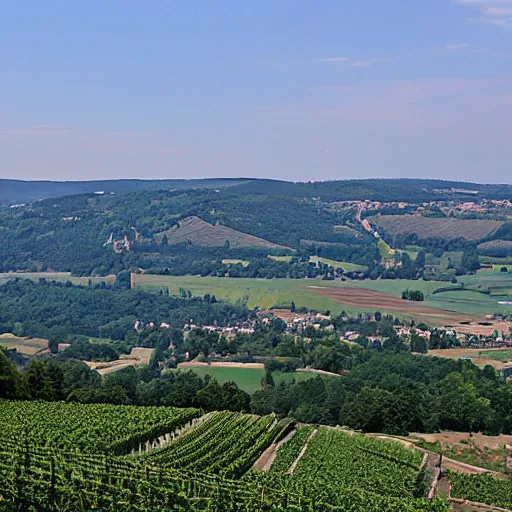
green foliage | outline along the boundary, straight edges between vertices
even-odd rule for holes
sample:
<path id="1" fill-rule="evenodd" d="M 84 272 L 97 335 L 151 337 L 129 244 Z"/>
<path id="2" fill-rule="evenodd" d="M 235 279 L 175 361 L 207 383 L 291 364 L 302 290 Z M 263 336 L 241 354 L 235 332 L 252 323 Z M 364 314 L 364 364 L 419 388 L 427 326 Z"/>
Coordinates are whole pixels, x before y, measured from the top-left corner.
<path id="1" fill-rule="evenodd" d="M 284 473 L 288 471 L 293 463 L 297 458 L 304 446 L 306 442 L 315 429 L 311 426 L 297 428 L 293 437 L 278 448 L 276 457 L 271 466 L 270 471 L 278 473 Z"/>
<path id="2" fill-rule="evenodd" d="M 406 300 L 415 301 L 419 302 L 424 301 L 424 295 L 422 291 L 420 290 L 410 290 L 408 289 L 402 292 L 402 299 Z"/>
<path id="3" fill-rule="evenodd" d="M 133 448 L 138 448 L 139 442 L 153 439 L 182 425 L 200 414 L 197 409 L 182 409 L 149 407 L 141 408 L 126 406 L 100 405 L 90 405 L 58 402 L 50 403 L 36 401 L 28 402 L 21 402 L 0 400 L 0 438 L 10 440 L 26 438 L 33 446 L 47 446 L 70 451 L 77 450 L 90 453 L 128 453 Z"/>
<path id="4" fill-rule="evenodd" d="M 488 474 L 477 475 L 473 475 L 451 472 L 449 476 L 451 485 L 451 495 L 454 497 L 501 507 L 509 509 L 512 508 L 512 479 L 499 479 Z"/>

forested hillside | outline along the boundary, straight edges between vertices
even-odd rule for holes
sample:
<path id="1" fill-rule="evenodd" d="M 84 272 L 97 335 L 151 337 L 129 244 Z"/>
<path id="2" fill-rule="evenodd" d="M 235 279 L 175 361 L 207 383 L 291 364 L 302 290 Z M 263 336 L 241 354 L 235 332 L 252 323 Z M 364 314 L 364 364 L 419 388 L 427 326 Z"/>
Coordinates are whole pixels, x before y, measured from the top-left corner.
<path id="1" fill-rule="evenodd" d="M 292 183 L 267 180 L 199 180 L 182 182 L 96 182 L 93 187 L 116 188 L 116 194 L 89 193 L 42 200 L 0 210 L 0 272 L 19 271 L 69 271 L 76 275 L 92 276 L 114 274 L 126 270 L 177 275 L 193 274 L 238 277 L 322 277 L 332 279 L 345 275 L 344 266 L 359 265 L 358 277 L 449 279 L 478 269 L 477 245 L 495 240 L 511 240 L 510 201 L 486 198 L 512 197 L 512 188 L 422 180 L 372 180 L 308 183 Z M 321 263 L 309 261 L 312 255 L 335 263 Z M 445 253 L 447 265 L 430 262 L 442 260 Z M 480 245 L 482 253 L 489 253 L 485 245 Z M 147 189 L 128 192 L 133 187 Z"/>

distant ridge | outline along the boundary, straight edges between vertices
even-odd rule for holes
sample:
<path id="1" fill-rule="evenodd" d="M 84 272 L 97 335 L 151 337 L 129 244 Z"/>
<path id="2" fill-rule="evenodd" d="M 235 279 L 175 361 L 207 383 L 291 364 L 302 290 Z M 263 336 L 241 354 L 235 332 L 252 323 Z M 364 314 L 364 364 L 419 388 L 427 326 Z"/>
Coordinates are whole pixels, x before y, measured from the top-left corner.
<path id="1" fill-rule="evenodd" d="M 4 179 L 0 179 L 0 205 L 13 205 L 30 203 L 44 199 L 80 194 L 102 192 L 106 194 L 131 192 L 141 190 L 180 189 L 203 188 L 220 188 L 239 185 L 251 180 L 247 178 L 208 178 L 206 179 L 190 179 L 148 180 L 128 179 L 88 181 L 28 181 Z"/>
<path id="2" fill-rule="evenodd" d="M 240 177 L 242 178 L 222 178 L 151 180 L 124 179 L 116 180 L 82 181 L 28 181 L 0 179 L 0 206 L 6 206 L 32 203 L 44 199 L 83 194 L 90 194 L 98 192 L 119 194 L 147 190 L 179 190 L 207 188 L 231 191 L 235 194 L 246 195 L 259 195 L 317 199 L 324 201 L 361 200 L 375 200 L 398 201 L 419 202 L 435 200 L 448 200 L 465 198 L 469 201 L 481 199 L 512 199 L 512 185 L 483 184 L 451 181 L 407 178 L 354 179 L 327 181 L 299 182 Z"/>
<path id="3" fill-rule="evenodd" d="M 184 243 L 206 247 L 223 247 L 228 241 L 230 248 L 259 247 L 271 249 L 283 249 L 292 250 L 292 249 L 268 241 L 219 224 L 212 225 L 195 216 L 192 216 L 180 221 L 177 225 L 166 231 L 155 234 L 155 238 L 161 242 L 165 235 L 169 245 L 173 245 Z"/>

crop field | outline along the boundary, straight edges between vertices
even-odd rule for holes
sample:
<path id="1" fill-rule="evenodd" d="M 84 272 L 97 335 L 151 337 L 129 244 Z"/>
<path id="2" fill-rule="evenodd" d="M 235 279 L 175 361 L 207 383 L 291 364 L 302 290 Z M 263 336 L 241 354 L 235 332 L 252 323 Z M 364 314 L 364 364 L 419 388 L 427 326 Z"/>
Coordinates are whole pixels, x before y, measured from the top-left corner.
<path id="1" fill-rule="evenodd" d="M 500 240 L 492 240 L 478 245 L 478 250 L 479 254 L 486 256 L 508 257 L 512 256 L 512 241 Z"/>
<path id="2" fill-rule="evenodd" d="M 452 349 L 441 349 L 429 350 L 428 355 L 458 360 L 462 358 L 471 360 L 476 365 L 482 368 L 489 364 L 497 370 L 502 370 L 506 366 L 504 361 L 509 361 L 506 354 L 511 352 L 503 349 L 493 349 L 485 350 L 469 348 L 454 348 Z"/>
<path id="3" fill-rule="evenodd" d="M 234 380 L 238 387 L 249 393 L 256 391 L 261 389 L 261 381 L 265 374 L 264 368 L 245 368 L 227 367 L 205 366 L 190 366 L 186 369 L 192 371 L 202 377 L 209 375 L 215 378 L 221 384 Z M 313 373 L 299 372 L 284 373 L 286 372 L 272 372 L 272 376 L 276 384 L 283 381 L 288 382 L 294 380 L 297 382 L 307 380 L 317 376 Z"/>
<path id="4" fill-rule="evenodd" d="M 268 258 L 273 260 L 277 262 L 283 262 L 288 263 L 292 261 L 293 257 L 294 256 L 288 255 L 290 256 L 284 256 L 268 255 Z"/>
<path id="5" fill-rule="evenodd" d="M 278 421 L 274 415 L 258 417 L 253 415 L 225 412 L 213 412 L 208 418 L 195 428 L 188 431 L 175 442 L 163 449 L 150 453 L 146 458 L 152 463 L 156 463 L 167 467 L 217 473 L 231 477 L 240 477 L 250 468 L 265 449 L 274 441 L 290 430 L 291 420 L 287 419 Z"/>
<path id="6" fill-rule="evenodd" d="M 459 473 L 450 473 L 451 491 L 451 497 L 460 498 L 475 502 L 483 503 L 508 509 L 512 509 L 512 479 L 499 479 L 488 474 L 478 475 L 470 475 Z"/>
<path id="7" fill-rule="evenodd" d="M 57 402 L 45 403 L 36 401 L 22 402 L 0 400 L 0 438 L 13 439 L 27 435 L 31 444 L 70 450 L 77 450 L 85 452 L 116 453 L 137 446 L 141 440 L 151 439 L 182 425 L 199 415 L 199 411 L 195 409 L 184 409 L 149 407 L 140 408 L 132 406 L 95 405 Z"/>
<path id="8" fill-rule="evenodd" d="M 17 278 L 24 279 L 29 279 L 37 281 L 41 278 L 47 279 L 49 281 L 56 281 L 63 282 L 70 281 L 74 284 L 87 285 L 90 281 L 94 284 L 101 282 L 113 283 L 115 280 L 115 276 L 113 275 L 102 277 L 72 277 L 70 272 L 10 272 L 8 273 L 0 273 L 0 284 L 6 281 Z"/>
<path id="9" fill-rule="evenodd" d="M 368 269 L 365 266 L 347 262 L 333 260 L 316 256 L 311 256 L 309 261 L 316 264 L 320 263 L 328 265 L 334 267 L 335 269 L 340 268 L 347 272 L 363 272 Z"/>
<path id="10" fill-rule="evenodd" d="M 397 442 L 376 440 L 359 434 L 352 435 L 321 426 L 316 435 L 309 439 L 305 453 L 293 471 L 293 485 L 297 490 L 307 488 L 314 489 L 319 499 L 330 501 L 335 499 L 336 489 L 343 488 L 357 488 L 365 492 L 397 499 L 410 498 L 416 494 L 423 455 L 418 451 L 406 448 Z M 350 509 L 341 499 L 336 505 Z M 374 502 L 370 498 L 369 505 Z"/>
<path id="11" fill-rule="evenodd" d="M 507 362 L 512 360 L 512 350 L 502 350 L 494 351 L 488 350 L 490 351 L 484 351 L 480 352 L 480 355 L 485 358 L 494 360 L 498 361 Z"/>
<path id="12" fill-rule="evenodd" d="M 155 291 L 167 286 L 171 293 L 177 295 L 180 288 L 189 289 L 195 295 L 214 294 L 218 299 L 231 302 L 246 301 L 249 307 L 271 308 L 275 306 L 289 306 L 293 300 L 298 308 L 302 306 L 321 311 L 330 310 L 333 315 L 345 311 L 351 314 L 378 311 L 393 314 L 400 318 L 412 318 L 434 325 L 451 325 L 468 321 L 474 324 L 484 320 L 486 314 L 512 312 L 512 305 L 499 304 L 497 298 L 475 292 L 474 287 L 497 286 L 500 276 L 491 273 L 486 276 L 462 276 L 467 283 L 469 290 L 460 290 L 460 284 L 454 285 L 445 282 L 416 280 L 325 281 L 313 279 L 272 279 L 226 278 L 186 276 L 166 276 L 138 274 L 132 275 L 134 285 Z M 411 302 L 401 300 L 401 294 L 404 289 L 421 290 L 425 296 L 425 302 Z M 433 294 L 435 290 L 446 287 L 459 290 Z"/>
<path id="13" fill-rule="evenodd" d="M 245 260 L 235 259 L 223 259 L 222 262 L 222 264 L 229 265 L 234 265 L 239 264 L 243 266 L 244 268 L 248 266 L 249 265 L 249 261 Z"/>
<path id="14" fill-rule="evenodd" d="M 160 240 L 166 235 L 169 244 L 191 243 L 195 245 L 206 247 L 223 247 L 227 240 L 231 248 L 250 247 L 264 247 L 270 249 L 287 249 L 286 247 L 278 245 L 268 241 L 219 224 L 214 225 L 210 224 L 195 216 L 184 219 L 167 231 L 156 234 L 155 239 Z"/>
<path id="15" fill-rule="evenodd" d="M 48 348 L 48 340 L 39 338 L 35 338 L 19 337 L 9 333 L 0 334 L 0 346 L 10 349 L 16 349 L 18 352 L 27 356 L 32 356 L 44 349 Z"/>
<path id="16" fill-rule="evenodd" d="M 419 475 L 422 455 L 393 442 L 375 440 L 359 435 L 353 437 L 333 429 L 320 427 L 316 436 L 310 439 L 303 457 L 298 460 L 293 474 L 285 476 L 285 470 L 309 437 L 300 428 L 289 450 L 280 449 L 274 470 L 258 473 L 251 471 L 254 463 L 272 445 L 287 437 L 295 424 L 289 419 L 279 420 L 274 415 L 260 416 L 228 412 L 211 412 L 176 430 L 199 412 L 191 409 L 157 408 L 1 401 L 1 419 L 7 413 L 20 430 L 0 430 L 0 500 L 23 505 L 23 509 L 68 510 L 83 512 L 91 510 L 146 512 L 150 510 L 216 511 L 220 512 L 281 510 L 315 512 L 350 510 L 354 512 L 448 512 L 450 505 L 443 499 L 427 500 L 417 496 L 416 480 Z M 125 439 L 141 441 L 148 450 L 132 452 L 132 444 L 119 442 Z M 158 430 L 159 444 L 146 444 Z M 113 439 L 117 439 L 118 455 L 112 455 Z M 76 452 L 74 443 L 81 441 L 81 449 Z"/>
<path id="17" fill-rule="evenodd" d="M 467 240 L 474 241 L 482 239 L 494 233 L 503 223 L 499 221 L 475 219 L 439 218 L 430 218 L 414 215 L 383 215 L 372 217 L 368 220 L 379 228 L 383 229 L 392 236 L 404 234 L 417 234 L 420 239 L 436 238 L 451 239 L 463 238 Z"/>

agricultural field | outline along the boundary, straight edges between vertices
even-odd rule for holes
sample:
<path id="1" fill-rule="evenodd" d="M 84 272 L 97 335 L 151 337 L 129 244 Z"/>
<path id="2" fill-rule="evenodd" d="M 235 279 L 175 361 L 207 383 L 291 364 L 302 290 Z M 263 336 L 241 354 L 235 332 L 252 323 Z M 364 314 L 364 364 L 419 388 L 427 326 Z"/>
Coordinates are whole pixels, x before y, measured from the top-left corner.
<path id="1" fill-rule="evenodd" d="M 320 257 L 316 256 L 311 256 L 309 260 L 310 263 L 314 263 L 318 265 L 318 263 L 326 264 L 335 268 L 342 268 L 346 272 L 363 272 L 368 269 L 365 266 L 351 263 L 349 262 L 338 261 Z"/>
<path id="2" fill-rule="evenodd" d="M 409 499 L 419 494 L 418 485 L 420 481 L 420 466 L 424 455 L 416 450 L 406 448 L 397 442 L 377 440 L 358 434 L 353 434 L 337 431 L 331 428 L 320 427 L 314 436 L 308 439 L 306 450 L 293 471 L 292 486 L 299 492 L 306 488 L 314 490 L 320 500 L 333 501 L 344 510 L 350 510 L 349 504 L 344 502 L 343 497 L 337 497 L 339 488 L 356 488 L 368 494 L 368 506 L 374 505 L 376 498 L 369 498 L 373 494 L 386 497 L 390 504 L 399 499 Z"/>
<path id="3" fill-rule="evenodd" d="M 191 216 L 181 221 L 170 229 L 156 234 L 155 237 L 159 242 L 166 236 L 168 245 L 173 245 L 183 243 L 189 243 L 204 247 L 223 247 L 228 241 L 230 248 L 253 247 L 261 247 L 271 249 L 288 249 L 288 248 L 228 227 L 218 224 L 212 225 L 195 216 Z"/>
<path id="4" fill-rule="evenodd" d="M 37 281 L 41 278 L 51 281 L 65 282 L 70 281 L 74 284 L 81 285 L 88 285 L 89 281 L 95 284 L 102 282 L 111 283 L 115 282 L 116 275 L 112 275 L 101 277 L 78 277 L 72 276 L 70 272 L 10 272 L 6 273 L 0 273 L 0 284 L 6 281 L 17 278 Z"/>
<path id="5" fill-rule="evenodd" d="M 476 219 L 438 218 L 431 218 L 415 215 L 382 215 L 372 217 L 368 219 L 371 223 L 379 228 L 383 229 L 392 236 L 410 234 L 417 234 L 420 239 L 436 238 L 451 239 L 463 238 L 470 241 L 477 241 L 493 234 L 504 223 L 499 221 Z"/>
<path id="6" fill-rule="evenodd" d="M 1 418 L 8 414 L 20 428 L 14 432 L 0 429 L 0 500 L 18 503 L 35 510 L 43 504 L 46 510 L 123 510 L 137 512 L 151 510 L 216 511 L 220 512 L 281 510 L 315 512 L 350 510 L 354 512 L 448 512 L 449 504 L 440 497 L 428 502 L 418 485 L 422 455 L 393 442 L 370 439 L 360 435 L 351 436 L 331 428 L 318 427 L 315 437 L 305 436 L 300 427 L 288 451 L 281 446 L 274 471 L 257 472 L 250 470 L 267 449 L 288 438 L 295 426 L 291 419 L 279 420 L 273 415 L 259 416 L 228 412 L 213 412 L 196 419 L 198 411 L 190 409 L 128 407 L 34 402 L 0 402 Z M 142 441 L 143 449 L 132 451 L 133 443 L 114 442 L 117 438 Z M 295 466 L 293 473 L 286 476 L 288 463 Z M 156 433 L 160 436 L 158 443 L 148 443 Z M 73 444 L 80 441 L 82 445 L 77 452 Z M 111 454 L 115 445 L 119 455 Z M 304 452 L 301 458 L 294 454 Z"/>
<path id="7" fill-rule="evenodd" d="M 245 260 L 235 259 L 224 259 L 220 262 L 225 265 L 235 265 L 239 264 L 243 266 L 244 268 L 248 266 L 249 266 L 249 261 Z"/>
<path id="8" fill-rule="evenodd" d="M 475 502 L 484 503 L 491 505 L 508 509 L 512 509 L 512 478 L 507 479 L 497 478 L 487 474 L 477 475 L 470 475 L 459 473 L 450 473 L 449 477 L 451 485 L 451 497 L 460 498 Z"/>
<path id="9" fill-rule="evenodd" d="M 27 356 L 32 356 L 43 350 L 48 349 L 48 340 L 39 338 L 19 337 L 9 333 L 0 334 L 0 346 L 10 349 L 16 349 L 20 353 Z"/>
<path id="10" fill-rule="evenodd" d="M 167 468 L 185 469 L 219 474 L 230 477 L 239 477 L 249 470 L 264 450 L 290 430 L 292 425 L 290 419 L 279 420 L 273 415 L 259 417 L 254 415 L 226 412 L 213 412 L 201 424 L 179 437 L 177 441 L 162 449 L 152 452 L 147 456 L 147 460 L 153 464 L 157 463 Z"/>
<path id="11" fill-rule="evenodd" d="M 90 368 L 96 370 L 101 375 L 106 375 L 130 366 L 135 366 L 148 364 L 155 349 L 138 347 L 133 347 L 130 352 L 130 354 L 121 354 L 120 359 L 106 362 L 98 362 L 84 361 Z"/>
<path id="12" fill-rule="evenodd" d="M 91 453 L 112 454 L 130 450 L 138 446 L 142 440 L 152 439 L 183 425 L 201 414 L 195 409 L 184 409 L 151 407 L 119 406 L 103 404 L 99 405 L 56 402 L 47 403 L 37 401 L 21 402 L 0 400 L 0 439 L 15 439 L 28 436 L 28 441 L 33 445 Z"/>
<path id="13" fill-rule="evenodd" d="M 468 289 L 460 290 L 460 284 L 453 285 L 447 282 L 415 280 L 326 281 L 311 279 L 267 279 L 199 277 L 193 276 L 165 276 L 132 274 L 132 281 L 134 286 L 156 291 L 167 286 L 171 293 L 177 295 L 180 287 L 191 291 L 193 295 L 214 294 L 218 299 L 232 302 L 243 301 L 250 307 L 258 306 L 265 309 L 277 306 L 289 306 L 293 300 L 298 308 L 302 306 L 321 311 L 329 310 L 333 315 L 345 311 L 351 314 L 378 311 L 392 314 L 400 318 L 414 318 L 418 321 L 437 326 L 455 325 L 461 322 L 470 322 L 473 326 L 484 320 L 486 315 L 496 313 L 512 313 L 512 305 L 499 304 L 498 298 L 475 292 L 477 286 L 484 287 L 497 286 L 500 276 L 495 274 L 484 276 L 480 274 L 473 276 L 463 276 L 464 282 Z M 421 290 L 425 296 L 425 302 L 413 302 L 401 300 L 401 294 L 406 289 Z M 440 288 L 448 288 L 447 292 L 433 293 Z"/>
<path id="14" fill-rule="evenodd" d="M 497 257 L 512 257 L 512 241 L 502 240 L 492 240 L 478 245 L 478 253 L 484 256 Z"/>
<path id="15" fill-rule="evenodd" d="M 469 359 L 476 365 L 482 368 L 489 364 L 497 370 L 502 370 L 506 365 L 505 363 L 509 360 L 508 356 L 510 355 L 511 351 L 499 348 L 486 350 L 469 348 L 455 348 L 451 349 L 441 349 L 429 350 L 428 355 L 452 359 Z"/>
<path id="16" fill-rule="evenodd" d="M 277 262 L 281 262 L 288 263 L 292 261 L 293 257 L 294 256 L 288 255 L 290 256 L 284 256 L 268 255 L 267 257 Z"/>
<path id="17" fill-rule="evenodd" d="M 220 384 L 224 384 L 225 382 L 234 381 L 238 387 L 249 393 L 252 393 L 261 389 L 261 380 L 264 378 L 265 372 L 263 368 L 226 367 L 220 366 L 210 366 L 187 366 L 185 370 L 190 370 L 202 377 L 209 375 L 215 378 Z M 304 381 L 316 377 L 316 374 L 304 372 L 293 372 L 289 373 L 281 372 L 272 372 L 272 376 L 276 385 L 280 382 L 289 382 L 293 380 L 297 382 Z"/>
<path id="18" fill-rule="evenodd" d="M 480 355 L 485 358 L 503 362 L 507 362 L 512 361 L 512 350 L 489 350 L 485 351 L 480 351 Z"/>

